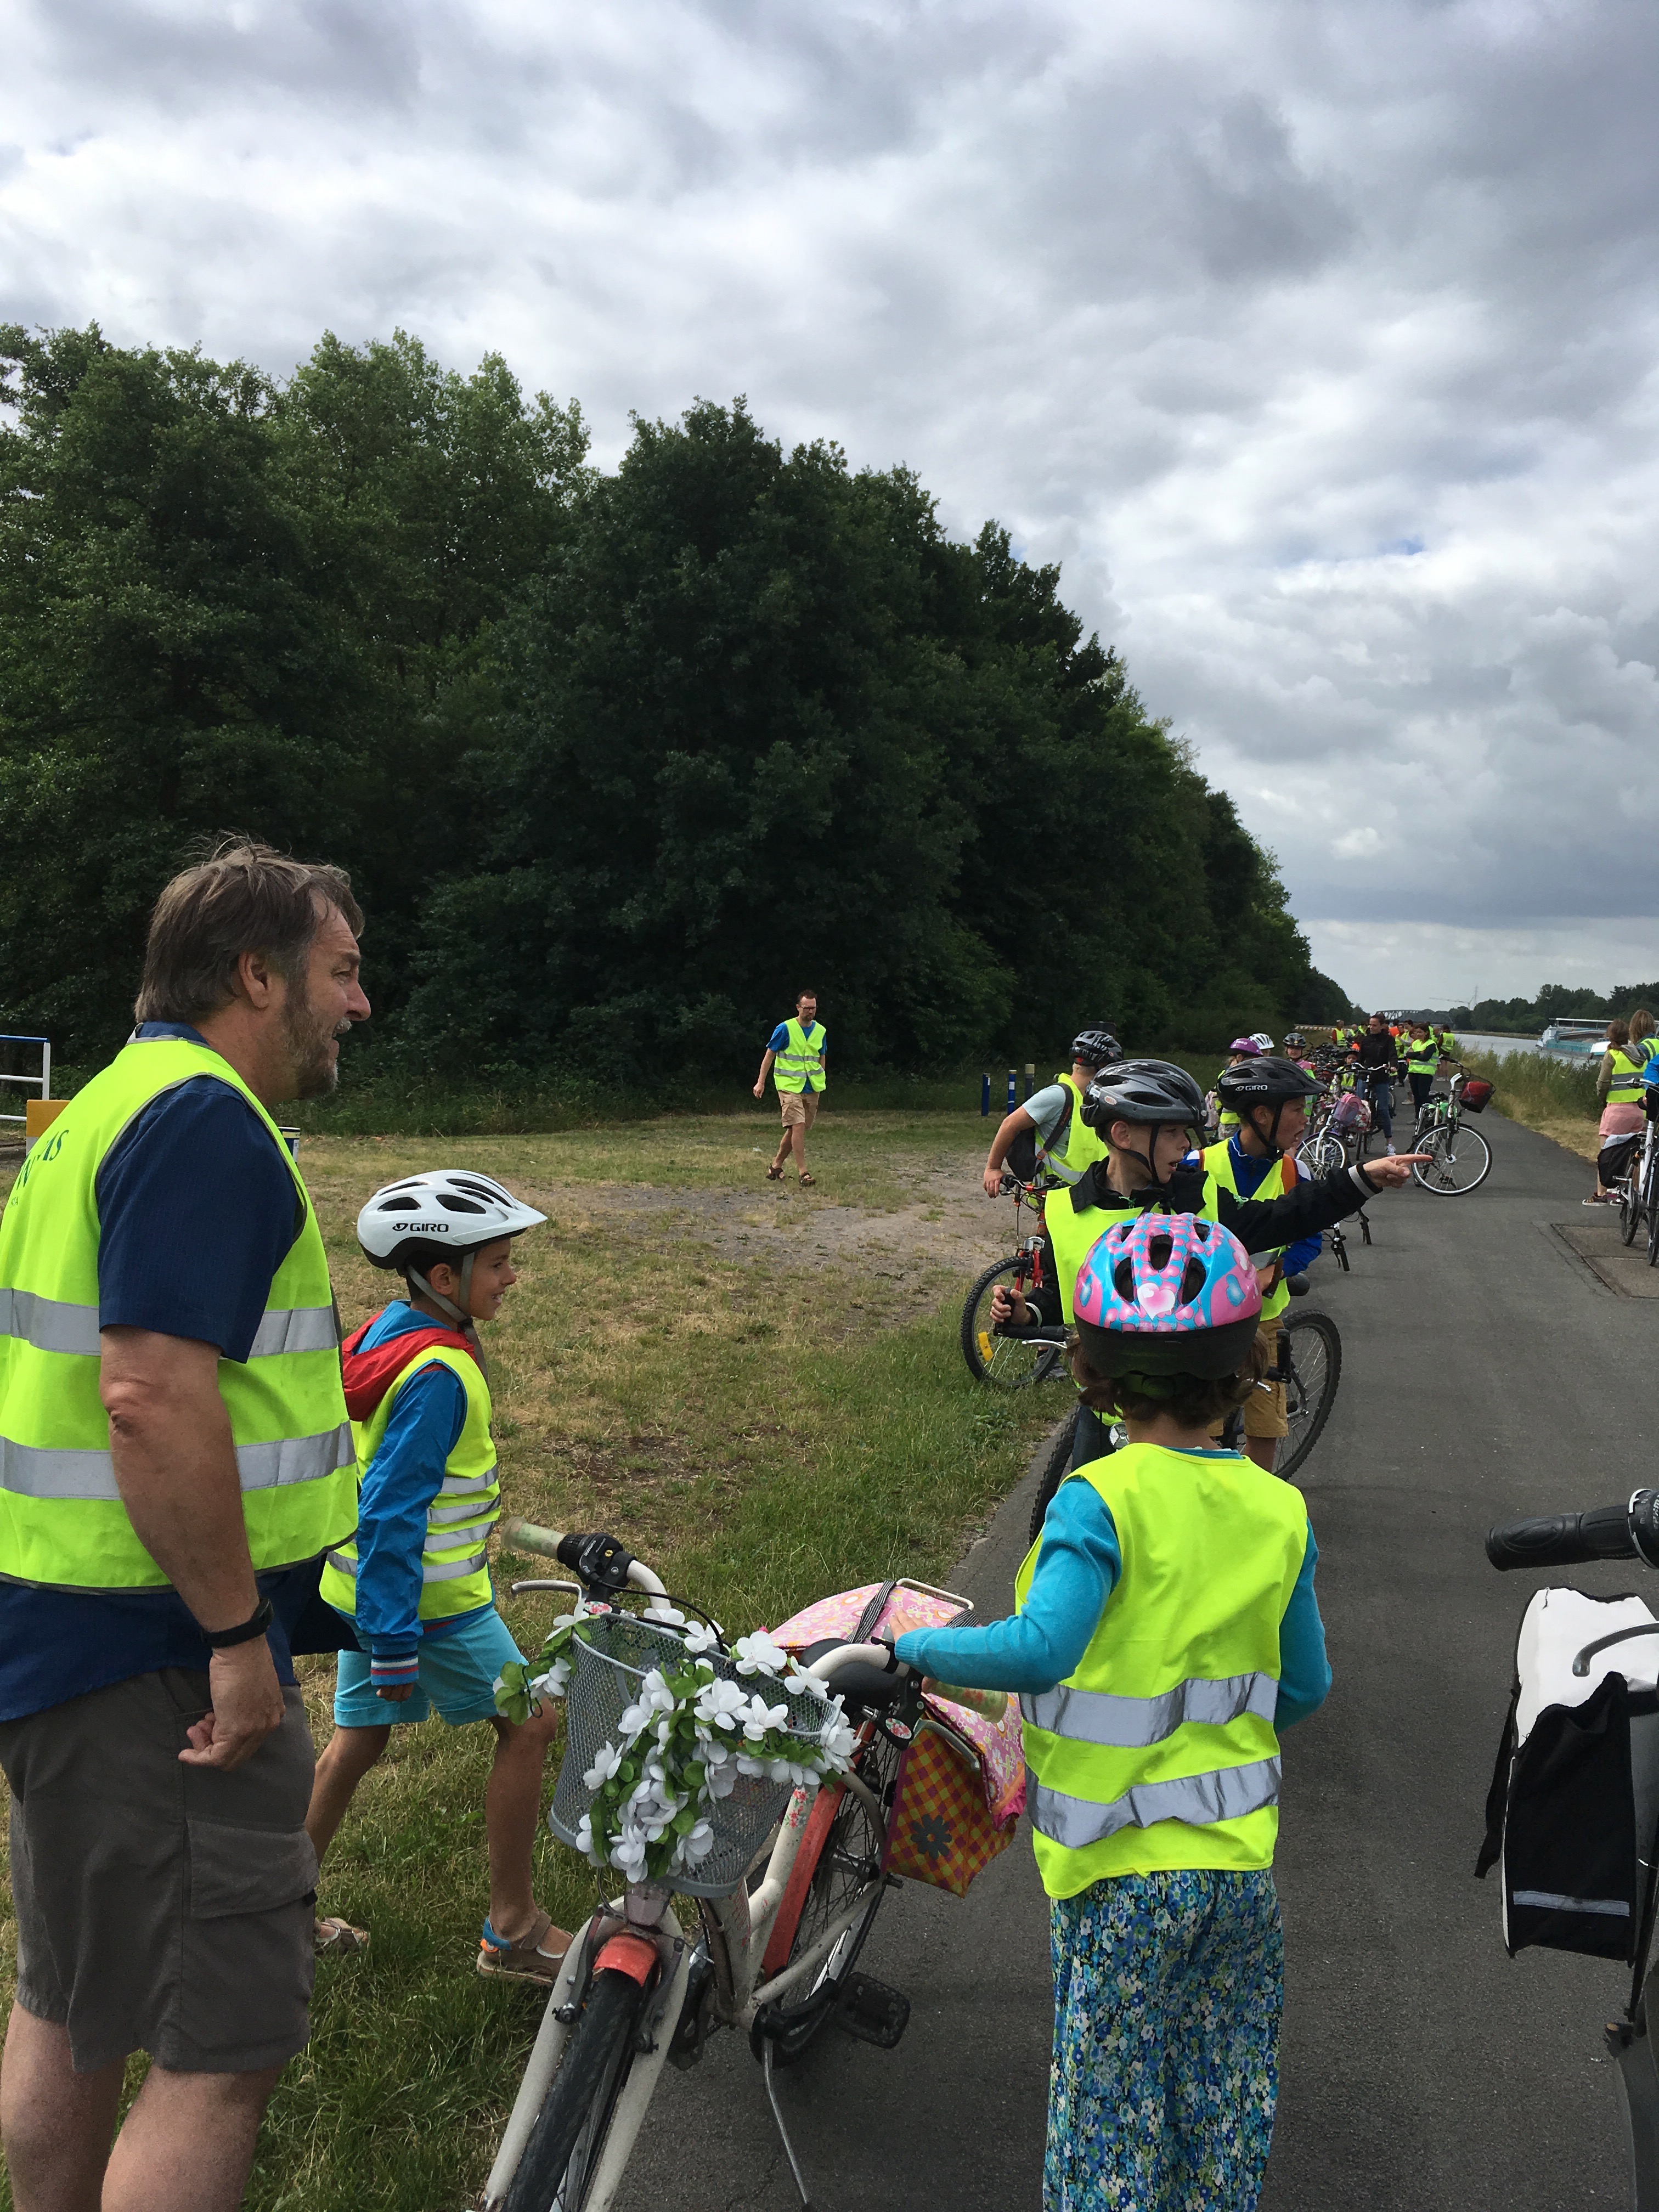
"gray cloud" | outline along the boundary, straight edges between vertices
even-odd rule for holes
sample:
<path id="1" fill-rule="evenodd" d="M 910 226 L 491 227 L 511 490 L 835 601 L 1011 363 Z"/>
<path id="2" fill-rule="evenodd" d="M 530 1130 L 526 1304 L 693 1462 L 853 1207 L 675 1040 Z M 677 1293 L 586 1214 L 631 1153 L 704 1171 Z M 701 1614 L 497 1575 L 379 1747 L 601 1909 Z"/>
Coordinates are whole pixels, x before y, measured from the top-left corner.
<path id="1" fill-rule="evenodd" d="M 1295 904 L 1331 961 L 1407 963 L 1413 993 L 1462 990 L 1474 948 L 1486 987 L 1533 988 L 1532 960 L 1620 953 L 1659 972 L 1649 862 L 1659 827 L 1659 471 L 1654 442 L 1659 18 L 1580 0 L 1172 1 L 1126 10 L 1068 0 L 946 7 L 941 0 L 617 0 L 607 9 L 501 0 L 12 0 L 0 113 L 0 261 L 5 313 L 291 365 L 326 325 L 355 339 L 407 325 L 458 362 L 499 346 L 532 386 L 580 394 L 613 456 L 628 418 L 740 391 L 783 436 L 836 435 L 858 463 L 910 462 L 963 531 L 996 513 L 1036 558 L 1061 558 L 1073 604 L 1121 645 L 1148 705 L 1170 717 L 1281 857 Z"/>

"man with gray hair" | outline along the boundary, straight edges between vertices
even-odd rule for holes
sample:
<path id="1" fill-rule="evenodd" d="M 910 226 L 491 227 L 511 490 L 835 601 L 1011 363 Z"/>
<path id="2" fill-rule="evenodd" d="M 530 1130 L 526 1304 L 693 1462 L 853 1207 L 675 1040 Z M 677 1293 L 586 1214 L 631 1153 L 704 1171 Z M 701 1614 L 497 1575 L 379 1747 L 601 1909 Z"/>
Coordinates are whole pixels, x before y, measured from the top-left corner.
<path id="1" fill-rule="evenodd" d="M 314 1765 L 289 1639 L 316 1589 L 321 1553 L 356 1526 L 356 1476 L 327 1261 L 309 1196 L 271 1115 L 277 1103 L 333 1088 L 340 1034 L 370 1012 L 358 979 L 361 915 L 344 873 L 239 840 L 167 885 L 151 920 L 134 1037 L 30 1148 L 0 1226 L 0 1760 L 9 1784 L 19 1976 L 0 2075 L 0 2124 L 17 2212 L 234 2212 L 245 2190 L 260 2118 L 282 2068 L 308 2035 L 316 1862 L 303 1826 Z M 126 2057 L 142 2048 L 152 2068 L 112 2148 Z"/>

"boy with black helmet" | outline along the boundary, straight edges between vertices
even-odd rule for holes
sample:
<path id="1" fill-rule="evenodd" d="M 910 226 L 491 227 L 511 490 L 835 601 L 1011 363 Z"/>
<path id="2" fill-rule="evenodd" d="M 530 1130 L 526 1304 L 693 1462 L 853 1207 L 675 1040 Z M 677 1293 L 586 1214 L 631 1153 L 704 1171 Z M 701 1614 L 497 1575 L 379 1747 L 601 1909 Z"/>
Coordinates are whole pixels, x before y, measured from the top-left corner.
<path id="1" fill-rule="evenodd" d="M 495 1607 L 485 1543 L 498 1514 L 500 1492 L 489 1389 L 476 1324 L 493 1318 L 514 1281 L 513 1241 L 546 1219 L 487 1175 L 446 1170 L 406 1177 L 374 1194 L 358 1216 L 358 1240 L 371 1265 L 402 1273 L 407 1291 L 346 1338 L 341 1351 L 346 1396 L 362 1472 L 356 1534 L 327 1554 L 321 1595 L 353 1624 L 359 1648 L 340 1654 L 332 1736 L 319 1759 L 307 1826 L 319 1860 L 337 1831 L 356 1785 L 384 1752 L 393 1724 L 423 1721 L 434 1705 L 450 1726 L 489 1722 L 498 1739 L 484 1803 L 491 1893 L 477 1962 L 479 1972 L 550 1984 L 569 1940 L 535 1904 L 532 1860 L 545 1752 L 557 1710 L 550 1705 L 517 1726 L 497 1713 L 494 1689 L 505 1665 L 523 1656 Z M 332 1918 L 319 1922 L 319 1948 L 357 1948 L 362 1934 Z"/>
<path id="2" fill-rule="evenodd" d="M 1050 1182 L 1072 1182 L 1091 1161 L 1103 1155 L 1104 1147 L 1083 1121 L 1079 1110 L 1085 1089 L 1100 1067 L 1121 1058 L 1121 1047 L 1108 1028 L 1098 1026 L 1083 1029 L 1073 1041 L 1071 1074 L 1057 1073 L 1054 1083 L 1009 1112 L 996 1132 L 981 1175 L 987 1196 L 999 1197 L 1005 1164 L 1025 1182 L 1040 1173 Z"/>
<path id="3" fill-rule="evenodd" d="M 1073 1321 L 1073 1286 L 1083 1258 L 1111 1223 L 1150 1212 L 1198 1215 L 1225 1224 L 1249 1249 L 1273 1249 L 1313 1236 L 1355 1213 L 1376 1192 L 1405 1185 L 1418 1155 L 1388 1158 L 1337 1170 L 1319 1181 L 1303 1181 L 1269 1200 L 1243 1198 L 1222 1188 L 1191 1146 L 1191 1134 L 1203 1125 L 1203 1100 L 1194 1079 L 1173 1062 L 1136 1058 L 1102 1069 L 1087 1090 L 1082 1110 L 1085 1121 L 1105 1141 L 1108 1152 L 1067 1188 L 1050 1194 L 1045 1219 L 1055 1263 L 1053 1285 L 1023 1295 L 999 1287 L 993 1302 L 993 1319 L 1049 1324 Z M 1086 1418 L 1079 1423 L 1075 1463 L 1106 1448 L 1100 1425 Z M 1300 1091 L 1308 1079 L 1289 1062 L 1272 1063 L 1288 1071 Z"/>

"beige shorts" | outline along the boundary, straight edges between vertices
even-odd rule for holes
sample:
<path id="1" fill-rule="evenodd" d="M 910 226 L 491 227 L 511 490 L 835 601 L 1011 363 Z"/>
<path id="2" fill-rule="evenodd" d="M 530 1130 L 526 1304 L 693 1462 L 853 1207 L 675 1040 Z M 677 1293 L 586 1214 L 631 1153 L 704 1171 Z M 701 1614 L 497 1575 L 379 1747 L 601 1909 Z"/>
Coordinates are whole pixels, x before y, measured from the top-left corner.
<path id="1" fill-rule="evenodd" d="M 1289 1435 L 1285 1386 L 1282 1382 L 1268 1382 L 1253 1390 L 1244 1404 L 1243 1435 L 1248 1438 L 1278 1438 Z M 1259 1328 L 1258 1340 L 1262 1344 L 1269 1366 L 1277 1364 L 1278 1339 L 1284 1316 L 1280 1315 L 1264 1321 Z M 1218 1439 L 1224 1434 L 1225 1421 L 1214 1423 L 1209 1432 Z"/>
<path id="2" fill-rule="evenodd" d="M 810 1130 L 814 1123 L 818 1105 L 819 1094 L 809 1089 L 799 1092 L 779 1092 L 782 1126 L 787 1128 L 798 1124 Z"/>

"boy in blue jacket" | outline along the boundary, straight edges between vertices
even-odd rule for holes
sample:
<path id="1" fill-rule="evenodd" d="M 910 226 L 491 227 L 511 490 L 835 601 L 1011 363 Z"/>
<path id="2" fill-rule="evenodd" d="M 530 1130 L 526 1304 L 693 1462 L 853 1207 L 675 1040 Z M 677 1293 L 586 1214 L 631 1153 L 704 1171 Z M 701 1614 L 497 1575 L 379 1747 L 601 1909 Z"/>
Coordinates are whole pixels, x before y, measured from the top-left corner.
<path id="1" fill-rule="evenodd" d="M 408 1290 L 344 1341 L 342 1358 L 362 1475 L 356 1534 L 327 1555 L 321 1595 L 352 1623 L 360 1649 L 340 1654 L 332 1736 L 319 1760 L 307 1826 L 320 1861 L 359 1783 L 384 1752 L 393 1725 L 422 1722 L 434 1707 L 450 1726 L 489 1723 L 498 1739 L 484 1802 L 491 1899 L 477 1962 L 480 1973 L 551 1983 L 569 1940 L 534 1899 L 532 1860 L 545 1752 L 558 1710 L 550 1705 L 516 1725 L 496 1712 L 494 1687 L 506 1663 L 522 1656 L 495 1606 L 485 1546 L 500 1507 L 489 1393 L 475 1324 L 493 1318 L 515 1280 L 512 1240 L 545 1219 L 489 1177 L 462 1171 L 440 1171 L 408 1178 L 374 1194 L 358 1218 L 358 1238 L 372 1264 L 403 1273 Z M 367 1938 L 340 1920 L 319 1921 L 319 1949 L 356 1949 Z"/>

